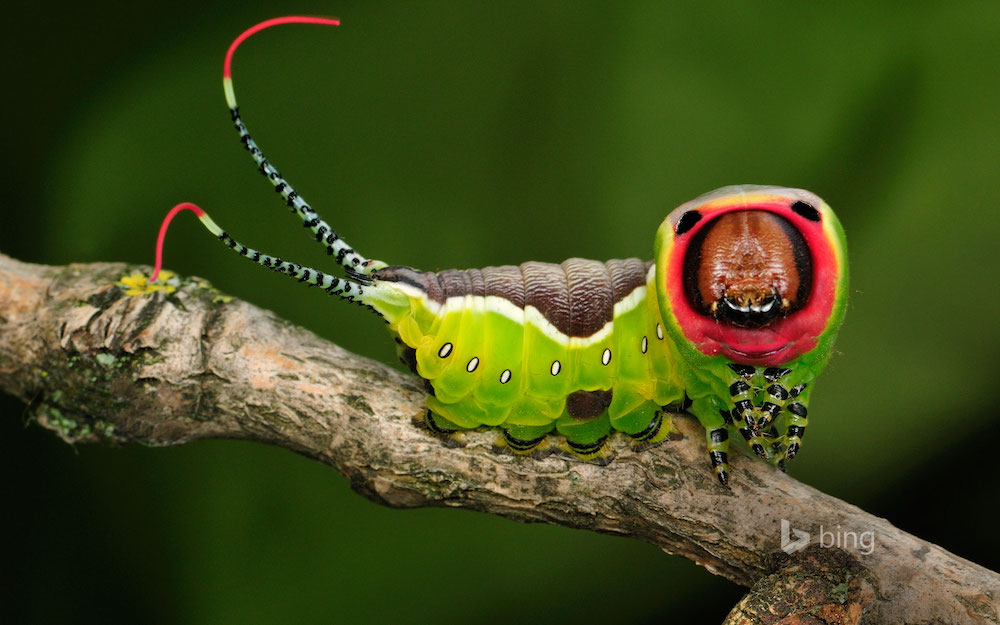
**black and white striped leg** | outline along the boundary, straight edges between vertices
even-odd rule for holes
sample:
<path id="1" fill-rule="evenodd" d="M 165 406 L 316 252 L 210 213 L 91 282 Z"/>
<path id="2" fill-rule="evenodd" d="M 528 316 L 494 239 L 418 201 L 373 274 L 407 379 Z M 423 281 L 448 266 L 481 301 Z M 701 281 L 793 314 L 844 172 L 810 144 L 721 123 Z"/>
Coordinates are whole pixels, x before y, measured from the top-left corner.
<path id="1" fill-rule="evenodd" d="M 729 390 L 734 406 L 731 413 L 731 419 L 754 453 L 759 457 L 765 460 L 769 459 L 767 444 L 757 429 L 757 424 L 753 416 L 755 410 L 752 402 L 753 394 L 753 386 L 745 379 L 738 379 L 730 385 Z"/>
<path id="2" fill-rule="evenodd" d="M 723 427 L 707 431 L 707 446 L 709 458 L 713 469 L 718 479 L 723 486 L 729 486 L 729 472 L 730 468 L 728 463 L 729 436 L 727 427 Z"/>
<path id="3" fill-rule="evenodd" d="M 768 384 L 766 391 L 766 397 L 757 412 L 761 416 L 757 423 L 759 429 L 764 430 L 775 421 L 785 405 L 791 394 L 781 380 L 792 371 L 786 368 L 770 367 L 763 371 L 763 376 Z"/>
<path id="4" fill-rule="evenodd" d="M 787 471 L 784 453 L 784 448 L 783 438 L 779 434 L 776 426 L 772 423 L 768 430 L 764 433 L 767 439 L 771 441 L 770 445 L 772 454 L 771 463 L 784 472 Z"/>
<path id="5" fill-rule="evenodd" d="M 801 446 L 806 427 L 808 423 L 806 405 L 796 402 L 787 405 L 788 414 L 785 419 L 786 428 L 785 441 L 787 448 L 784 456 L 789 460 L 795 457 Z"/>

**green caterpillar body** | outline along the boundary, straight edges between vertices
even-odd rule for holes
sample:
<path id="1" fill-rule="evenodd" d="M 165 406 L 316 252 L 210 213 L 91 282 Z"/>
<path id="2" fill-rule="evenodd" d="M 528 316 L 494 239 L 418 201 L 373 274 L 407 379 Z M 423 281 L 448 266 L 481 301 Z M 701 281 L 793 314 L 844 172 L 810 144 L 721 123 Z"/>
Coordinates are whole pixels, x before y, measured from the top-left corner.
<path id="1" fill-rule="evenodd" d="M 386 317 L 401 341 L 401 358 L 428 383 L 433 393 L 427 398 L 433 427 L 449 430 L 487 425 L 504 427 L 507 444 L 522 452 L 554 428 L 566 437 L 571 450 L 585 456 L 597 456 L 603 440 L 612 428 L 647 441 L 659 441 L 670 429 L 660 427 L 660 408 L 684 401 L 676 349 L 665 336 L 655 298 L 654 267 L 635 259 L 603 263 L 574 258 L 561 264 L 526 263 L 518 267 L 496 267 L 460 272 L 424 273 L 405 268 L 388 268 L 373 273 L 374 280 L 387 282 L 405 294 L 408 306 Z"/>
<path id="2" fill-rule="evenodd" d="M 291 23 L 338 24 L 327 18 L 284 17 L 263 22 L 241 34 L 230 47 L 224 66 L 224 91 L 241 142 L 284 201 L 347 274 L 344 279 L 254 250 L 237 241 L 199 208 L 186 202 L 172 209 L 161 226 L 153 283 L 159 274 L 163 236 L 172 217 L 181 210 L 193 210 L 206 228 L 233 251 L 260 265 L 369 308 L 383 317 L 396 337 L 401 359 L 427 383 L 426 426 L 441 436 L 454 437 L 458 431 L 485 426 L 501 428 L 501 444 L 520 454 L 542 449 L 550 432 L 563 435 L 567 452 L 587 460 L 608 461 L 606 440 L 613 431 L 621 432 L 642 448 L 663 440 L 671 430 L 668 408 L 688 410 L 705 426 L 709 458 L 719 480 L 727 485 L 729 432 L 741 434 L 755 454 L 781 467 L 798 452 L 807 422 L 807 405 L 814 381 L 827 362 L 846 307 L 847 281 L 846 246 L 841 226 L 829 206 L 810 191 L 770 186 L 728 186 L 683 204 L 669 214 L 656 233 L 653 262 L 632 259 L 601 262 L 573 258 L 561 264 L 529 262 L 522 265 L 429 273 L 364 258 L 307 204 L 261 152 L 243 123 L 232 85 L 230 62 L 237 46 L 249 36 L 273 25 Z"/>

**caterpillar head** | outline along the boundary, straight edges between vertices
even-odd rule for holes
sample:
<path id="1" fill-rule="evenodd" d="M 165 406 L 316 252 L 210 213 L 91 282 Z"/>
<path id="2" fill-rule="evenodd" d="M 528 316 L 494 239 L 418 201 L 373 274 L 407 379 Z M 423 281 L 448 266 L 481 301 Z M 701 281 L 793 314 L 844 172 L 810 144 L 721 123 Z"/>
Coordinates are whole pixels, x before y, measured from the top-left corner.
<path id="1" fill-rule="evenodd" d="M 688 361 L 719 355 L 733 362 L 758 366 L 778 366 L 810 353 L 825 361 L 844 313 L 847 288 L 846 248 L 842 228 L 829 206 L 814 194 L 804 190 L 765 186 L 733 186 L 719 189 L 679 206 L 668 215 L 656 234 L 657 295 L 664 325 Z"/>

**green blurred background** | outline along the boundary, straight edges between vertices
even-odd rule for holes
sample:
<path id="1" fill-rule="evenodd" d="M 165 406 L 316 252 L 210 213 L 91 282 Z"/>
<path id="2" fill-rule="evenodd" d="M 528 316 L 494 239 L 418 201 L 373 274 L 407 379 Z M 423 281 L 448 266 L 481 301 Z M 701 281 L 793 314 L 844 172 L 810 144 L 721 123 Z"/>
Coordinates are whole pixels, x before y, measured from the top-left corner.
<path id="1" fill-rule="evenodd" d="M 262 19 L 288 13 L 338 15 L 342 28 L 291 26 L 266 32 L 240 50 L 234 72 L 245 120 L 266 154 L 362 254 L 428 269 L 585 257 L 651 257 L 653 231 L 671 208 L 707 190 L 733 183 L 779 184 L 813 189 L 835 207 L 847 231 L 852 265 L 851 304 L 836 354 L 814 397 L 805 452 L 792 464 L 793 475 L 983 565 L 1000 569 L 1000 541 L 987 512 L 1000 493 L 996 480 L 998 310 L 1000 114 L 1000 4 L 993 2 L 819 3 L 339 2 L 259 3 L 177 0 L 171 3 L 22 5 L 5 9 L 4 208 L 0 250 L 24 260 L 54 264 L 97 261 L 151 262 L 156 229 L 165 210 L 180 200 L 196 201 L 244 242 L 307 264 L 330 265 L 254 169 L 231 128 L 220 87 L 222 53 L 235 34 Z M 4 397 L 0 441 L 6 521 L 0 570 L 5 622 L 269 623 L 274 622 L 652 622 L 719 623 L 742 590 L 686 561 L 635 541 L 451 510 L 388 510 L 355 495 L 335 471 L 286 451 L 243 442 L 211 441 L 173 449 L 70 447 L 29 422 L 23 405 Z M 166 250 L 168 268 L 207 278 L 223 291 L 250 300 L 361 354 L 394 364 L 393 347 L 376 317 L 238 260 L 185 217 L 176 223 Z"/>

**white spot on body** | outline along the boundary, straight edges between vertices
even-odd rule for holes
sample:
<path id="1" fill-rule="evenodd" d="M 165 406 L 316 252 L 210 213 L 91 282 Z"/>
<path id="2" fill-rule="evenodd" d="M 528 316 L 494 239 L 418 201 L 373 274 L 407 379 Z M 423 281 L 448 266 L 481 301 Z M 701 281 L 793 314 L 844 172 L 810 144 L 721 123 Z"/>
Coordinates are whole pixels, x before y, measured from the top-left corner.
<path id="1" fill-rule="evenodd" d="M 612 353 L 610 349 L 606 348 L 602 355 L 602 364 L 606 366 L 610 363 L 612 357 Z"/>
<path id="2" fill-rule="evenodd" d="M 641 351 L 643 354 L 647 353 L 648 345 L 648 340 L 646 336 L 643 336 L 641 343 Z"/>
<path id="3" fill-rule="evenodd" d="M 468 363 L 467 367 L 467 371 L 471 373 L 478 367 L 479 361 L 479 357 L 473 357 Z"/>
<path id="4" fill-rule="evenodd" d="M 511 377 L 511 372 L 509 369 L 505 369 L 501 374 L 500 379 L 500 384 L 504 384 L 508 383 Z"/>
<path id="5" fill-rule="evenodd" d="M 440 358 L 444 358 L 450 355 L 452 351 L 453 347 L 452 343 L 448 342 L 443 345 L 442 346 L 439 351 L 438 354 Z"/>
<path id="6" fill-rule="evenodd" d="M 552 363 L 550 371 L 553 376 L 557 376 L 561 369 L 561 363 L 557 360 Z"/>
<path id="7" fill-rule="evenodd" d="M 656 325 L 656 334 L 658 339 L 661 340 L 665 337 L 664 336 L 662 326 L 658 323 Z"/>

